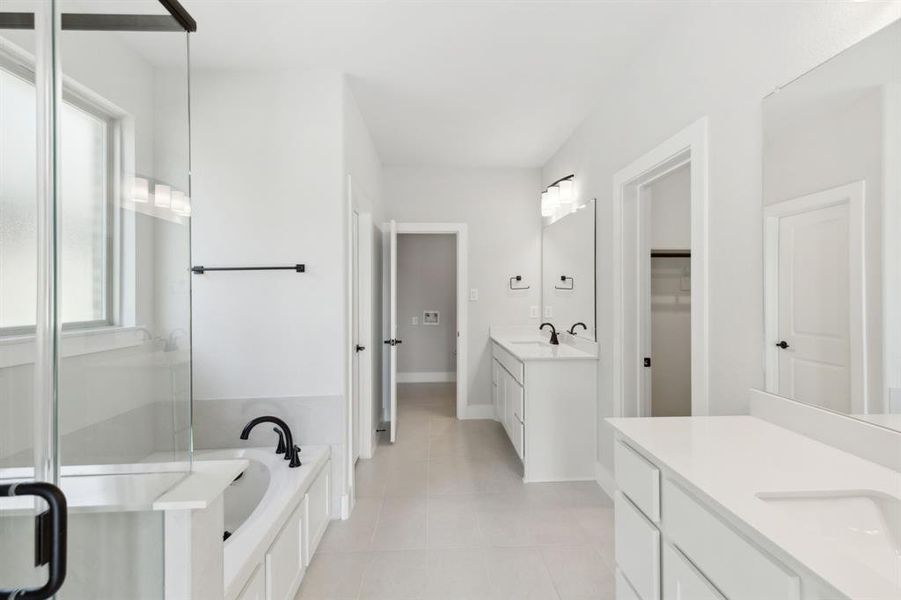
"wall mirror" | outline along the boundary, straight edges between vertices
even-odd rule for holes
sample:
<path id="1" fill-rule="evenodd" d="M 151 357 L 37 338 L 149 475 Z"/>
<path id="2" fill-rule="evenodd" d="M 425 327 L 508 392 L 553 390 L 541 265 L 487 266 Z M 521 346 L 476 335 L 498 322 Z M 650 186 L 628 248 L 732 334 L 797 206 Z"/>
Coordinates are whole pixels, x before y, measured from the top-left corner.
<path id="1" fill-rule="evenodd" d="M 767 391 L 901 431 L 901 24 L 899 20 L 770 95 L 763 101 L 763 210 L 765 369 Z"/>
<path id="2" fill-rule="evenodd" d="M 591 200 L 574 211 L 558 219 L 546 221 L 542 234 L 542 321 L 551 322 L 559 332 L 573 329 L 577 336 L 596 341 L 595 274 L 595 244 L 596 222 L 595 201 Z M 585 325 L 581 326 L 572 327 L 579 322 Z"/>

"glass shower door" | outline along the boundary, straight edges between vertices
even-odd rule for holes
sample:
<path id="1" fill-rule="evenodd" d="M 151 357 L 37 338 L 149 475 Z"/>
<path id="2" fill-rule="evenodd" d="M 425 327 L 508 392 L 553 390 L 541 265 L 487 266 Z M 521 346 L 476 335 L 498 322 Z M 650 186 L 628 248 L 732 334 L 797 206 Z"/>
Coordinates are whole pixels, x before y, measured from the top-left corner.
<path id="1" fill-rule="evenodd" d="M 38 240 L 52 250 L 52 234 L 39 228 L 39 221 L 48 217 L 38 199 L 52 190 L 46 190 L 47 178 L 37 178 L 50 167 L 52 143 L 46 121 L 38 116 L 52 101 L 52 91 L 37 87 L 37 77 L 47 77 L 48 56 L 37 57 L 34 49 L 48 45 L 52 35 L 50 3 L 32 8 L 34 25 L 28 29 L 12 29 L 18 25 L 4 19 L 0 33 L 0 490 L 3 496 L 10 496 L 12 485 L 35 480 L 54 481 L 54 470 L 47 460 L 53 449 L 48 445 L 34 442 L 49 437 L 53 421 L 48 418 L 52 412 L 46 378 L 39 378 L 37 373 L 49 371 L 48 356 L 52 362 L 53 325 L 40 310 L 38 299 L 39 279 L 47 275 L 38 271 Z M 35 517 L 46 509 L 42 503 L 25 496 L 0 500 L 0 589 L 38 589 L 47 578 L 46 568 L 35 566 Z M 5 13 L 16 8 L 0 0 L 0 11 Z M 38 325 L 42 328 L 41 345 L 35 334 Z"/>
<path id="2" fill-rule="evenodd" d="M 0 0 L 0 317 L 0 485 L 35 479 L 57 483 L 69 499 L 68 575 L 58 597 L 65 599 L 163 598 L 165 594 L 164 513 L 153 509 L 154 500 L 178 483 L 191 469 L 190 340 L 190 230 L 188 33 L 158 0 Z M 34 568 L 34 500 L 0 499 L 0 589 L 33 586 L 47 578 L 47 566 Z M 46 133 L 47 153 L 41 154 L 42 130 Z"/>

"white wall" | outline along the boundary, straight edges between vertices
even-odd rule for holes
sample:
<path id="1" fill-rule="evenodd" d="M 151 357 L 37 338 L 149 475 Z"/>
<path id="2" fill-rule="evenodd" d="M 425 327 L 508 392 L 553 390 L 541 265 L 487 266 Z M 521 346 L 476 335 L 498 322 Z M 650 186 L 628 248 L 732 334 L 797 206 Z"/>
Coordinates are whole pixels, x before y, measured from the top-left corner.
<path id="1" fill-rule="evenodd" d="M 192 74 L 193 126 L 193 265 L 287 265 L 304 262 L 307 273 L 275 272 L 210 273 L 193 278 L 195 438 L 200 447 L 234 446 L 243 421 L 261 414 L 275 414 L 288 420 L 300 444 L 330 444 L 333 454 L 334 511 L 346 491 L 347 354 L 348 207 L 381 217 L 381 163 L 343 75 L 337 72 L 285 70 L 264 72 L 197 70 Z M 271 443 L 271 432 L 262 428 L 250 441 L 261 444 Z M 372 354 L 377 361 L 381 340 Z M 374 265 L 380 264 L 380 255 L 373 255 Z"/>
<path id="2" fill-rule="evenodd" d="M 689 25 L 657 39 L 610 84 L 611 91 L 542 170 L 545 185 L 564 174 L 576 173 L 577 194 L 598 198 L 598 339 L 600 346 L 599 417 L 613 415 L 611 341 L 613 325 L 611 207 L 613 173 L 702 116 L 709 116 L 709 287 L 709 393 L 712 414 L 747 413 L 749 388 L 763 385 L 762 349 L 761 100 L 766 94 L 901 15 L 900 3 L 759 3 L 699 4 L 685 9 L 699 12 Z M 604 424 L 600 428 L 599 461 L 608 469 L 612 468 L 612 432 Z"/>
<path id="3" fill-rule="evenodd" d="M 461 169 L 386 167 L 384 175 L 384 193 L 387 218 L 403 222 L 460 222 L 468 224 L 468 287 L 479 289 L 479 300 L 468 305 L 468 401 L 470 405 L 490 405 L 490 349 L 488 341 L 489 326 L 531 324 L 537 328 L 539 321 L 529 317 L 529 307 L 540 305 L 540 250 L 539 171 L 530 169 Z M 509 278 L 518 274 L 524 277 L 523 283 L 532 286 L 528 291 L 509 291 Z"/>
<path id="4" fill-rule="evenodd" d="M 690 208 L 691 195 L 690 180 L 691 170 L 687 164 L 657 180 L 647 187 L 646 191 L 651 207 L 651 249 L 685 250 L 691 248 L 691 215 Z"/>
<path id="5" fill-rule="evenodd" d="M 306 264 L 306 273 L 262 272 L 212 273 L 193 277 L 195 395 L 196 399 L 342 395 L 344 339 L 338 333 L 343 325 L 344 246 L 341 234 L 344 226 L 343 167 L 341 130 L 342 80 L 339 74 L 294 71 L 254 72 L 197 70 L 193 75 L 193 264 L 213 266 Z"/>
<path id="6" fill-rule="evenodd" d="M 398 236 L 397 261 L 397 272 L 398 336 L 404 343 L 397 349 L 398 381 L 427 381 L 430 373 L 433 381 L 447 381 L 456 372 L 456 236 L 444 234 L 402 234 Z M 422 312 L 426 310 L 437 310 L 440 314 L 439 325 L 424 325 Z M 417 319 L 417 325 L 412 324 L 412 318 Z"/>

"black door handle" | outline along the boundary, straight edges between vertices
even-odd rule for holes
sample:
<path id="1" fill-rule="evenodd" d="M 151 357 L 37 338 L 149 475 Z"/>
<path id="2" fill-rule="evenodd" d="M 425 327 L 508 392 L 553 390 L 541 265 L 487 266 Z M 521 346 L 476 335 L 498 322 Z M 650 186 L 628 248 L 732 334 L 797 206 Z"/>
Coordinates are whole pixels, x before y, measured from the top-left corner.
<path id="1" fill-rule="evenodd" d="M 391 346 L 395 346 L 401 344 L 402 340 L 394 338 L 387 340 L 384 341 L 384 343 Z"/>
<path id="2" fill-rule="evenodd" d="M 776 346 L 782 349 L 786 349 L 790 347 L 790 346 L 786 341 L 782 340 L 776 344 Z"/>
<path id="3" fill-rule="evenodd" d="M 357 344 L 355 347 L 355 351 L 358 353 L 364 351 L 366 348 L 367 347 Z"/>
<path id="4" fill-rule="evenodd" d="M 0 485 L 0 497 L 35 496 L 42 498 L 48 505 L 48 510 L 36 516 L 35 528 L 35 566 L 48 565 L 48 580 L 41 588 L 9 589 L 0 589 L 0 600 L 14 599 L 21 600 L 45 600 L 55 595 L 63 585 L 66 575 L 67 543 L 67 502 L 64 494 L 56 485 L 43 482 L 24 482 Z"/>

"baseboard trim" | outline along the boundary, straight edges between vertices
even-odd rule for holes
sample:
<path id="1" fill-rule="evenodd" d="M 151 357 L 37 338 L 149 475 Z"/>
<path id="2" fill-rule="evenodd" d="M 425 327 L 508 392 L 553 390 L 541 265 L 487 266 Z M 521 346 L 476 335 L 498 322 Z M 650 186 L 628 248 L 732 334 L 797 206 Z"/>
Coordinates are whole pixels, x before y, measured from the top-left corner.
<path id="1" fill-rule="evenodd" d="M 466 412 L 463 416 L 458 415 L 458 418 L 467 420 L 474 419 L 495 419 L 494 410 L 494 405 L 481 405 L 471 405 L 466 408 Z"/>
<path id="2" fill-rule="evenodd" d="M 456 382 L 456 372 L 397 372 L 397 383 L 433 383 Z"/>
<path id="3" fill-rule="evenodd" d="M 607 496 L 612 500 L 617 489 L 614 476 L 601 462 L 595 462 L 595 480 Z"/>

